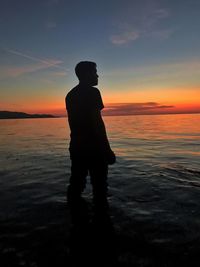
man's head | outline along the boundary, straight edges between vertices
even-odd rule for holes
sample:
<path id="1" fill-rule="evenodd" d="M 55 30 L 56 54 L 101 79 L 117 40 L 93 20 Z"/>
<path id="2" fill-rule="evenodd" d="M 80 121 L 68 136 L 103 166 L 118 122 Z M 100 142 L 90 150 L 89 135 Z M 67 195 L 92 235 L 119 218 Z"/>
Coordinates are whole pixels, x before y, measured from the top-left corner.
<path id="1" fill-rule="evenodd" d="M 99 76 L 97 74 L 96 63 L 88 61 L 82 61 L 78 63 L 75 68 L 75 72 L 81 84 L 82 83 L 87 84 L 87 85 L 94 86 L 98 84 L 98 78 Z"/>

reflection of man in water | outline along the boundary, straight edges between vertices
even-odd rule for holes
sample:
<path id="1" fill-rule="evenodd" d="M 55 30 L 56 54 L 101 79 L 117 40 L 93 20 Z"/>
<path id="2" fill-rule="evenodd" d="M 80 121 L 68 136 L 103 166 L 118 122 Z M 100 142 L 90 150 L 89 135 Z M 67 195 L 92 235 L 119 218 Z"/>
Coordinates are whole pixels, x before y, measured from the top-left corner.
<path id="1" fill-rule="evenodd" d="M 98 78 L 96 64 L 93 62 L 84 61 L 77 64 L 75 70 L 75 72 L 79 80 L 79 84 L 72 89 L 66 96 L 66 107 L 68 115 L 68 119 L 71 132 L 71 139 L 69 148 L 71 161 L 71 172 L 70 183 L 68 187 L 67 194 L 68 201 L 72 203 L 77 202 L 80 198 L 86 184 L 86 178 L 88 174 L 90 175 L 93 188 L 93 197 L 95 208 L 107 207 L 107 182 L 108 164 L 112 164 L 115 163 L 115 156 L 110 147 L 106 132 L 105 126 L 101 116 L 101 110 L 104 108 L 101 96 L 99 90 L 93 86 L 98 85 Z"/>

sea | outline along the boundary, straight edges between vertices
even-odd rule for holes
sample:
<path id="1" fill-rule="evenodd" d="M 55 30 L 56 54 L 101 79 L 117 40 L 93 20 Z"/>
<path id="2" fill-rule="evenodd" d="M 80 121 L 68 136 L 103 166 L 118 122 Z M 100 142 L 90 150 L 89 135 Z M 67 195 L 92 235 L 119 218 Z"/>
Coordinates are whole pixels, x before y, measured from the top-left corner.
<path id="1" fill-rule="evenodd" d="M 154 235 L 149 237 L 154 242 L 170 242 L 174 240 L 178 242 L 189 242 L 200 238 L 200 114 L 177 114 L 173 115 L 148 115 L 126 116 L 107 116 L 103 117 L 112 149 L 115 153 L 117 158 L 116 164 L 110 166 L 108 175 L 109 193 L 108 197 L 111 208 L 111 213 L 117 229 L 131 229 L 130 224 L 131 220 L 140 224 L 154 225 Z M 1 248 L 5 253 L 9 251 L 18 251 L 17 257 L 26 252 L 24 248 L 20 250 L 19 240 L 24 239 L 29 240 L 33 233 L 41 234 L 49 227 L 62 224 L 62 215 L 65 211 L 66 199 L 66 190 L 70 175 L 70 160 L 68 148 L 70 135 L 67 118 L 44 118 L 40 119 L 18 119 L 0 120 L 0 222 L 1 226 L 0 239 Z M 84 196 L 90 201 L 92 194 L 89 176 Z M 168 230 L 166 235 L 163 229 L 157 237 L 155 228 L 166 229 L 166 226 Z M 29 243 L 29 247 L 36 246 L 38 239 L 34 240 L 34 245 Z"/>

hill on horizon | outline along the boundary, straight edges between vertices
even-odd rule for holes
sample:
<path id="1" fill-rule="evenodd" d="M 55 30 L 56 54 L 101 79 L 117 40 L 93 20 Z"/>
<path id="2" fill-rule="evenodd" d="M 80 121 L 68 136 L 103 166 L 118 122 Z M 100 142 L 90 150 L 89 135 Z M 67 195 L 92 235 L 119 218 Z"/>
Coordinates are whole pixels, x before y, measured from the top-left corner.
<path id="1" fill-rule="evenodd" d="M 17 119 L 34 118 L 54 118 L 57 117 L 50 114 L 30 114 L 22 112 L 5 111 L 0 111 L 0 119 Z"/>

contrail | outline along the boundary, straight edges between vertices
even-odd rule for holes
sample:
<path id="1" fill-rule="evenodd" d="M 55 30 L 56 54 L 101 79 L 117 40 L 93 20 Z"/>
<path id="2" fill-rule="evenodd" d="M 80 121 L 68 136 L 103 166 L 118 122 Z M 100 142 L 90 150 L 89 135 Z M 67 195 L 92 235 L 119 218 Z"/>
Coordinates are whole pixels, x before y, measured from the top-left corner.
<path id="1" fill-rule="evenodd" d="M 27 55 L 23 53 L 19 52 L 15 50 L 4 48 L 2 48 L 3 50 L 12 54 L 16 55 L 29 59 L 33 61 L 39 62 L 45 64 L 49 67 L 53 66 L 53 67 L 64 70 L 64 71 L 68 71 L 67 69 L 58 65 L 59 64 L 62 62 L 57 62 L 57 63 L 46 60 L 41 59 Z"/>

